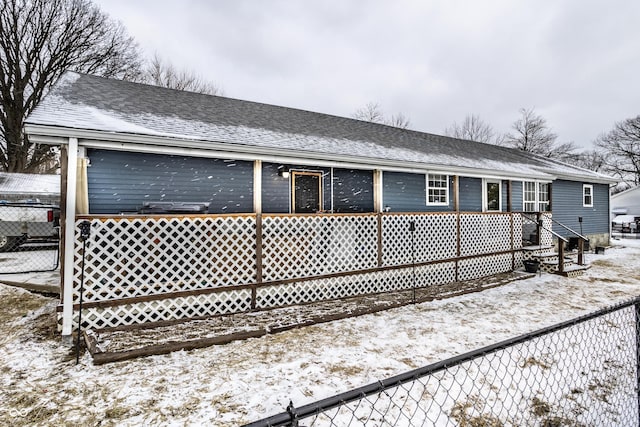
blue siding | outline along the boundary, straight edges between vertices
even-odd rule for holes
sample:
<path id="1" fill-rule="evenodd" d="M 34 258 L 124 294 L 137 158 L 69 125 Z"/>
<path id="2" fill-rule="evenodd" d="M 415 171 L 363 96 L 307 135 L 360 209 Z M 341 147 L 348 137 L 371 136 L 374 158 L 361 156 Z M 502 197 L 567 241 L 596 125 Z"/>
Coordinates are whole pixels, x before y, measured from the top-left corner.
<path id="1" fill-rule="evenodd" d="M 282 164 L 262 162 L 262 211 L 265 213 L 290 213 L 290 207 L 291 177 L 285 178 L 278 175 L 278 168 Z M 324 210 L 331 210 L 331 189 L 330 168 L 324 168 L 300 165 L 287 165 L 292 170 L 299 170 L 318 171 L 322 172 L 323 200 Z"/>
<path id="2" fill-rule="evenodd" d="M 391 212 L 428 212 L 451 211 L 453 203 L 452 200 L 453 195 L 452 176 L 449 176 L 449 202 L 448 206 L 426 206 L 426 179 L 424 174 L 419 174 L 395 172 L 383 172 L 383 207 L 389 206 Z"/>
<path id="3" fill-rule="evenodd" d="M 513 181 L 511 186 L 512 190 L 512 211 L 523 211 L 523 181 Z"/>
<path id="4" fill-rule="evenodd" d="M 210 202 L 209 213 L 236 213 L 253 211 L 253 162 L 153 154 L 137 153 L 103 150 L 89 150 L 88 155 L 92 165 L 88 169 L 88 188 L 90 213 L 101 214 L 114 214 L 137 211 L 145 201 L 165 201 Z"/>
<path id="5" fill-rule="evenodd" d="M 266 213 L 289 213 L 290 209 L 290 179 L 278 176 L 278 164 L 266 163 L 262 163 L 262 211 Z"/>
<path id="6" fill-rule="evenodd" d="M 357 170 L 339 169 L 335 168 L 333 172 L 333 182 L 334 212 L 338 213 L 357 212 L 374 212 L 373 187 L 373 170 Z"/>
<path id="7" fill-rule="evenodd" d="M 478 178 L 460 177 L 459 180 L 459 195 L 460 211 L 467 212 L 478 212 L 482 211 L 482 179 Z"/>
<path id="8" fill-rule="evenodd" d="M 587 183 L 561 180 L 557 180 L 552 183 L 552 212 L 554 220 L 558 221 L 580 233 L 580 224 L 577 217 L 583 217 L 582 230 L 584 234 L 592 234 L 607 233 L 609 230 L 609 189 L 607 184 L 593 184 L 593 207 L 583 207 L 583 184 L 591 184 Z M 571 233 L 554 224 L 554 231 L 564 237 L 570 237 Z"/>

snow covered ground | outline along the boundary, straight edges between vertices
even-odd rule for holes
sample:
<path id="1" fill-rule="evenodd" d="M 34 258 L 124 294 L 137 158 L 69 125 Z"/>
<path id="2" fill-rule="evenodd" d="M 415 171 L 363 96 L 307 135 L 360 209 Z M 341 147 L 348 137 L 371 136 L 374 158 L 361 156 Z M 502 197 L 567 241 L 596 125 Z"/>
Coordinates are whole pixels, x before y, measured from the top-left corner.
<path id="1" fill-rule="evenodd" d="M 53 325 L 55 300 L 32 294 L 20 289 L 0 285 L 0 299 L 5 304 L 0 316 L 3 331 L 0 341 L 0 425 L 139 425 L 143 424 L 198 425 L 238 425 L 283 411 L 290 399 L 298 406 L 530 331 L 554 324 L 640 295 L 640 241 L 626 240 L 615 242 L 617 247 L 608 249 L 605 255 L 587 255 L 593 266 L 585 276 L 569 279 L 551 275 L 544 275 L 476 293 L 313 326 L 226 345 L 94 367 L 86 353 L 76 367 L 72 350 L 61 344 Z"/>

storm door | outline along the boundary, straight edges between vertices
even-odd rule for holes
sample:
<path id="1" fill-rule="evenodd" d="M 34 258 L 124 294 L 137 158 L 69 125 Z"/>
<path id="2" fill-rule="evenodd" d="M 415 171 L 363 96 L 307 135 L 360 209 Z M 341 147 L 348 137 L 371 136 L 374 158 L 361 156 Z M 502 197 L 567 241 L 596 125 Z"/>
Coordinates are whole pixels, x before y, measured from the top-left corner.
<path id="1" fill-rule="evenodd" d="M 321 197 L 322 192 L 321 189 L 321 172 L 306 172 L 294 171 L 292 174 L 292 213 L 313 213 L 321 211 L 322 202 Z"/>
<path id="2" fill-rule="evenodd" d="M 483 211 L 487 212 L 496 211 L 501 211 L 501 181 L 484 180 L 483 205 Z"/>

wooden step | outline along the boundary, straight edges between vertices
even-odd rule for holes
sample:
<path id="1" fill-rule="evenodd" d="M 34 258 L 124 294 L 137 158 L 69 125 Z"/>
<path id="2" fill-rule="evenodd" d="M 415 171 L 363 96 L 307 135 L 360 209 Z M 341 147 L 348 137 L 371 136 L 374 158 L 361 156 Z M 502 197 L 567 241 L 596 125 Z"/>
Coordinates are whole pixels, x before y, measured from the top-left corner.
<path id="1" fill-rule="evenodd" d="M 548 250 L 552 248 L 552 246 L 540 245 L 532 245 L 530 246 L 523 246 L 521 249 L 524 251 L 541 251 Z"/>
<path id="2" fill-rule="evenodd" d="M 563 272 L 556 271 L 555 274 L 558 274 L 567 277 L 577 277 L 583 275 L 585 271 L 589 269 L 592 266 L 588 265 L 573 265 L 569 266 L 565 266 L 565 268 Z"/>
<path id="3" fill-rule="evenodd" d="M 556 273 L 558 270 L 559 264 L 557 260 L 552 261 L 540 262 L 540 268 L 545 272 L 552 273 Z M 564 268 L 565 270 L 569 268 L 574 266 L 575 264 L 573 261 L 569 260 L 565 260 L 564 264 Z"/>

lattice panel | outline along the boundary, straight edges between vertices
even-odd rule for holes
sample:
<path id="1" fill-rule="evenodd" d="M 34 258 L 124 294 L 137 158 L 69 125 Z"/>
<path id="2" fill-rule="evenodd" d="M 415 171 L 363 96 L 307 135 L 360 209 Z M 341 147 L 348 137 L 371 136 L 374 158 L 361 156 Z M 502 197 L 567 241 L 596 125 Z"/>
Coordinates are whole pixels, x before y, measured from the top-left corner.
<path id="1" fill-rule="evenodd" d="M 478 255 L 511 250 L 511 214 L 480 214 L 466 213 L 460 215 L 460 228 L 461 230 L 460 243 L 461 256 Z"/>
<path id="2" fill-rule="evenodd" d="M 370 268 L 377 266 L 377 219 L 375 215 L 315 215 L 290 216 L 274 215 L 264 215 L 262 232 L 263 278 L 267 281 L 304 277 Z"/>
<path id="3" fill-rule="evenodd" d="M 83 309 L 82 321 L 85 327 L 96 328 L 112 327 L 158 321 L 182 319 L 213 315 L 236 313 L 249 311 L 251 307 L 251 291 L 247 289 L 205 294 L 152 301 L 144 301 L 111 307 Z M 74 311 L 73 327 L 77 327 L 78 317 L 78 312 Z"/>
<path id="4" fill-rule="evenodd" d="M 514 212 L 511 216 L 513 220 L 513 237 L 514 249 L 521 249 L 523 246 L 523 242 L 521 237 L 523 236 L 523 219 L 521 215 Z"/>
<path id="5" fill-rule="evenodd" d="M 523 259 L 524 261 L 524 254 L 521 252 L 519 251 L 514 253 L 514 269 L 519 269 L 524 268 Z"/>
<path id="6" fill-rule="evenodd" d="M 383 266 L 399 265 L 445 259 L 454 258 L 457 252 L 457 233 L 456 214 L 391 214 L 382 216 L 382 235 L 383 249 L 382 262 Z M 412 233 L 409 228 L 412 220 L 415 224 L 415 230 L 412 244 Z"/>
<path id="7" fill-rule="evenodd" d="M 195 217 L 144 217 L 92 219 L 85 262 L 84 283 L 84 301 L 100 301 L 186 290 L 252 283 L 256 281 L 255 218 L 251 216 L 199 216 Z M 78 300 L 82 259 L 82 243 L 79 239 L 79 227 L 76 227 L 74 290 L 74 301 Z"/>
<path id="8" fill-rule="evenodd" d="M 552 217 L 551 213 L 546 213 L 542 215 L 543 225 L 544 227 L 541 231 L 541 241 L 542 245 L 548 246 L 552 246 L 553 242 L 553 236 L 551 232 L 553 226 Z"/>
<path id="9" fill-rule="evenodd" d="M 460 281 L 469 280 L 505 272 L 512 271 L 512 254 L 508 253 L 509 254 L 493 255 L 483 257 L 467 259 L 459 261 L 459 271 L 458 276 Z"/>
<path id="10" fill-rule="evenodd" d="M 319 279 L 259 288 L 257 292 L 257 308 L 269 308 L 303 303 L 308 302 L 342 298 L 381 292 L 410 289 L 414 286 L 423 287 L 443 284 L 455 281 L 455 264 L 454 262 L 415 267 L 415 283 L 414 281 L 414 268 L 406 268 L 389 270 L 323 279 Z"/>

